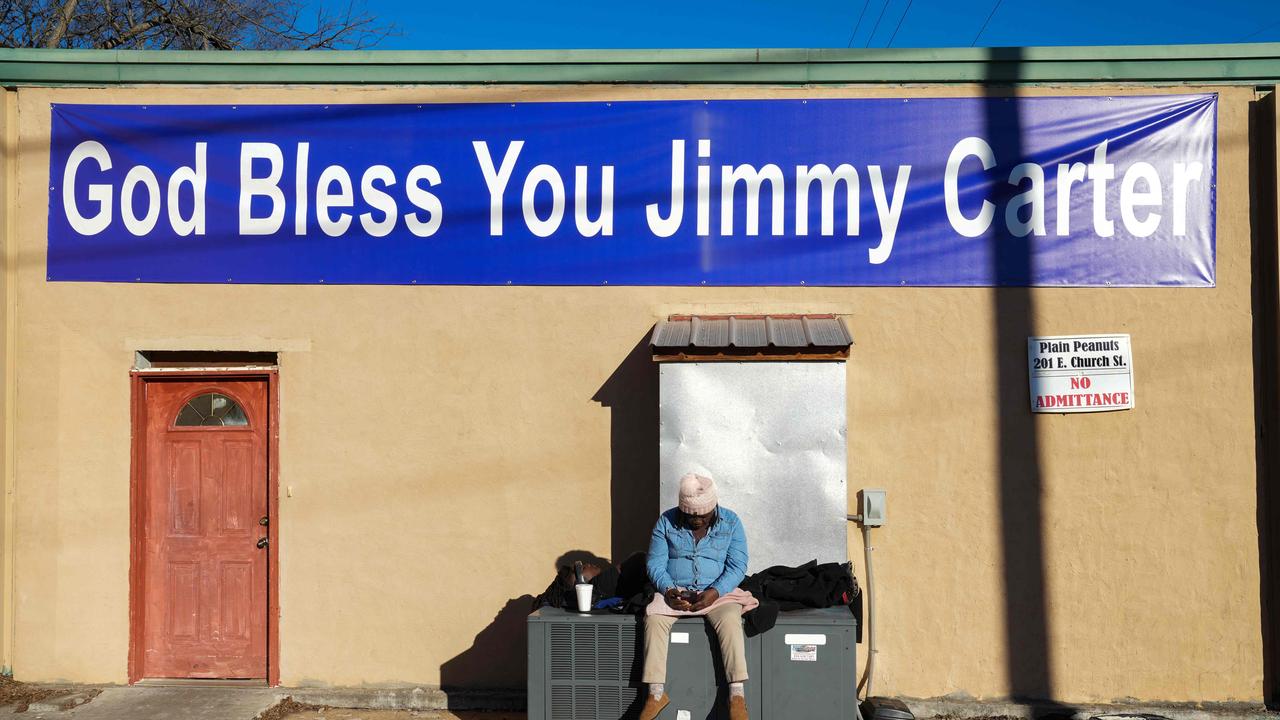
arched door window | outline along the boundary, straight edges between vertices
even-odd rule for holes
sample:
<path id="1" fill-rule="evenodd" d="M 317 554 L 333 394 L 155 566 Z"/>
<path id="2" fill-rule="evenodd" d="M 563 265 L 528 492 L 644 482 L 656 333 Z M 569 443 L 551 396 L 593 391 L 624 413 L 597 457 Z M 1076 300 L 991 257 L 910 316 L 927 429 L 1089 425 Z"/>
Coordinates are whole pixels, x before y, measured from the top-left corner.
<path id="1" fill-rule="evenodd" d="M 248 420 L 242 408 L 230 397 L 217 393 L 205 393 L 192 398 L 180 409 L 175 422 L 175 426 L 248 426 Z"/>

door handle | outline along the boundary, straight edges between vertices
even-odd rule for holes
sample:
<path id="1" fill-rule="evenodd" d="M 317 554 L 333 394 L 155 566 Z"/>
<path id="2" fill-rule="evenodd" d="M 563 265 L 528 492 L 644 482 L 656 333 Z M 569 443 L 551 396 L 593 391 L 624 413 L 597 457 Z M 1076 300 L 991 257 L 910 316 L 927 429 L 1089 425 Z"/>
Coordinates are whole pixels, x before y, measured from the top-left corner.
<path id="1" fill-rule="evenodd" d="M 263 515 L 257 523 L 261 526 L 266 526 L 269 524 L 269 520 L 268 516 Z"/>
<path id="2" fill-rule="evenodd" d="M 266 548 L 268 544 L 268 537 L 262 537 L 257 541 L 256 546 L 258 549 Z"/>

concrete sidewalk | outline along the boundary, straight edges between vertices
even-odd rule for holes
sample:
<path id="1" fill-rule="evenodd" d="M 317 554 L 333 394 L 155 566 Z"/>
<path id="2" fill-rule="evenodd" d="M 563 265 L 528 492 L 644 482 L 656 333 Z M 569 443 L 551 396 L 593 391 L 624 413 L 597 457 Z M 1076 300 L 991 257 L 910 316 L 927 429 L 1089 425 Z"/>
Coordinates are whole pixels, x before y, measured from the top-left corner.
<path id="1" fill-rule="evenodd" d="M 318 705 L 361 705 L 378 709 L 348 709 L 344 707 L 327 707 L 322 710 L 300 710 L 284 720 L 525 720 L 524 712 L 480 711 L 450 711 L 435 709 L 447 701 L 443 694 L 417 689 L 403 691 L 354 689 L 220 687 L 154 686 L 106 687 L 86 704 L 67 710 L 41 710 L 38 704 L 22 714 L 0 706 L 0 719 L 49 720 L 255 720 L 286 697 Z M 1250 705 L 1184 706 L 1143 706 L 1135 704 L 1074 707 L 943 698 L 926 700 L 904 699 L 918 719 L 944 718 L 948 720 L 1033 720 L 1050 716 L 1062 720 L 1151 720 L 1152 716 L 1172 720 L 1280 720 L 1280 715 Z M 53 703 L 56 697 L 41 702 Z"/>
<path id="2" fill-rule="evenodd" d="M 49 720 L 254 720 L 292 693 L 285 688 L 204 687 L 185 686 L 133 686 L 129 687 L 108 687 L 87 703 L 68 710 L 39 710 L 40 705 L 55 702 L 56 697 L 34 704 L 28 712 L 17 713 L 11 708 L 0 708 L 0 719 Z M 326 708 L 322 710 L 306 710 L 287 716 L 289 720 L 524 720 L 524 713 L 467 712 L 453 713 L 439 710 L 368 710 L 338 708 Z"/>
<path id="3" fill-rule="evenodd" d="M 224 687 L 132 687 L 108 687 L 88 703 L 69 710 L 40 712 L 34 709 L 23 713 L 8 713 L 2 716 L 35 720 L 253 720 L 264 711 L 278 703 L 286 695 L 277 689 Z"/>

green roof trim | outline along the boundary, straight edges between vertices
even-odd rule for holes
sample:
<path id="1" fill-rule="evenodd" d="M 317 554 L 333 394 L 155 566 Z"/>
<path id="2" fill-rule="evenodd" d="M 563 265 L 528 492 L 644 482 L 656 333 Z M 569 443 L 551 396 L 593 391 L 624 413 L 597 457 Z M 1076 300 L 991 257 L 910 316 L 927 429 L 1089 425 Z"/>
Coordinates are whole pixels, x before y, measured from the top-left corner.
<path id="1" fill-rule="evenodd" d="M 782 85 L 1015 83 L 1020 84 L 1098 83 L 1271 85 L 1280 80 L 1280 43 L 1247 44 L 1072 47 L 904 49 L 819 49 L 440 51 L 128 51 L 0 49 L 0 86 L 159 84 L 364 84 L 564 84 L 568 83 Z"/>

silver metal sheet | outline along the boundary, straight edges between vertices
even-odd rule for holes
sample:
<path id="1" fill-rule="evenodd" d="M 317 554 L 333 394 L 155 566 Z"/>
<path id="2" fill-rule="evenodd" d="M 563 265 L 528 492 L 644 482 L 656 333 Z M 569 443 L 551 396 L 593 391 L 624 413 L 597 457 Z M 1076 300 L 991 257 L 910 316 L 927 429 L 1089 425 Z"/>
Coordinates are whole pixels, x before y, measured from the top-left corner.
<path id="1" fill-rule="evenodd" d="M 679 479 L 688 472 L 707 474 L 716 479 L 722 504 L 742 516 L 748 538 L 751 573 L 777 564 L 796 565 L 815 558 L 821 561 L 847 561 L 847 435 L 845 369 L 843 362 L 715 362 L 707 363 L 668 363 L 660 365 L 660 511 L 676 505 Z"/>

